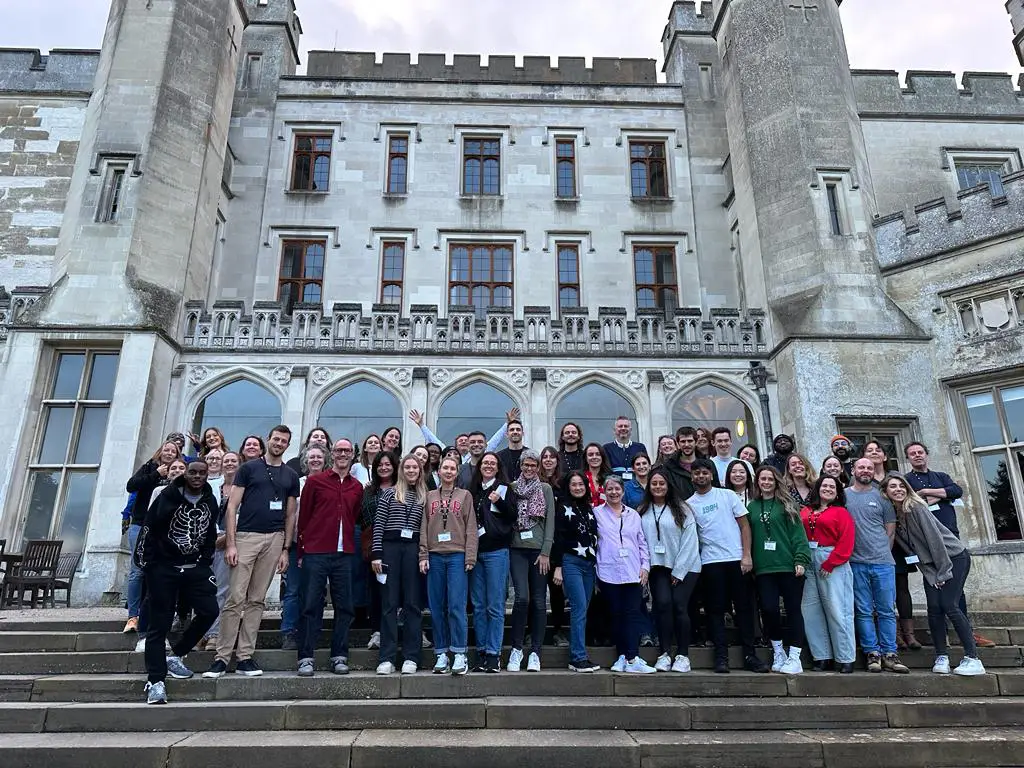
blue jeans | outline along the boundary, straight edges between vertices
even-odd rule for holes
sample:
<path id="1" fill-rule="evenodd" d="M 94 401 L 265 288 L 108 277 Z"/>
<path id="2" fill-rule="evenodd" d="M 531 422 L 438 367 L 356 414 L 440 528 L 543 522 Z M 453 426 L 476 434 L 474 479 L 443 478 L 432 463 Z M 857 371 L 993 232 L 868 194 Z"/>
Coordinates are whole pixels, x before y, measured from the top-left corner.
<path id="1" fill-rule="evenodd" d="M 472 572 L 472 597 L 474 608 L 474 624 L 477 647 L 481 654 L 500 656 L 504 630 L 506 589 L 509 572 L 509 549 L 505 548 L 489 552 L 480 552 L 475 566 Z"/>
<path id="2" fill-rule="evenodd" d="M 458 552 L 444 554 L 430 553 L 427 580 L 429 604 L 433 623 L 433 640 L 436 654 L 451 652 L 465 654 L 467 646 L 468 624 L 466 609 L 467 604 L 468 574 L 465 569 L 465 553 Z"/>
<path id="3" fill-rule="evenodd" d="M 297 546 L 289 554 L 289 565 L 285 575 L 285 589 L 282 601 L 282 614 L 280 630 L 282 634 L 292 634 L 299 631 L 300 619 L 303 609 L 302 590 L 304 579 L 302 571 L 298 565 Z"/>
<path id="4" fill-rule="evenodd" d="M 895 573 L 895 565 L 858 563 L 850 562 L 853 574 L 855 621 L 857 634 L 864 654 L 878 653 L 887 654 L 896 654 Z"/>
<path id="5" fill-rule="evenodd" d="M 587 613 L 596 580 L 595 563 L 571 554 L 564 554 L 562 565 L 563 589 L 570 606 L 570 661 L 581 662 L 588 658 L 586 647 L 586 627 Z"/>
<path id="6" fill-rule="evenodd" d="M 136 566 L 133 555 L 130 559 L 130 568 L 127 580 L 127 606 L 129 618 L 140 617 L 141 604 L 143 595 L 143 582 L 144 572 Z M 143 526 L 132 523 L 128 530 L 128 540 L 130 553 L 134 554 L 138 538 Z"/>
<path id="7" fill-rule="evenodd" d="M 845 563 L 835 568 L 827 578 L 820 575 L 821 566 L 833 552 L 833 547 L 819 547 L 811 550 L 812 564 L 806 569 L 806 579 L 801 604 L 801 610 L 807 641 L 814 661 L 834 660 L 840 663 L 853 663 L 856 658 L 856 649 L 854 619 L 854 579 L 850 563 Z"/>
<path id="8" fill-rule="evenodd" d="M 304 601 L 298 641 L 298 660 L 313 658 L 323 621 L 325 594 L 329 582 L 334 615 L 331 643 L 331 658 L 347 657 L 349 632 L 353 617 L 351 582 L 352 562 L 356 555 L 338 552 L 332 553 L 304 555 L 301 572 L 304 583 Z"/>

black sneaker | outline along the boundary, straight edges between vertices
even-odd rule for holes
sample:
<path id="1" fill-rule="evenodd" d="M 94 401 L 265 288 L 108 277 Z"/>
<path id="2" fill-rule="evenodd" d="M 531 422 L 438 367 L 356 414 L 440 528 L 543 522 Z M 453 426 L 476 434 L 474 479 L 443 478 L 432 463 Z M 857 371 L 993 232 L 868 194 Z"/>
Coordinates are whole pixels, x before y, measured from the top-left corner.
<path id="1" fill-rule="evenodd" d="M 250 658 L 251 659 L 242 660 L 237 663 L 236 672 L 244 676 L 251 677 L 259 676 L 263 675 L 263 671 L 255 661 L 254 659 Z"/>
<path id="2" fill-rule="evenodd" d="M 217 679 L 224 675 L 227 671 L 227 666 L 222 660 L 216 659 L 207 671 L 202 674 L 202 677 L 208 679 Z"/>
<path id="3" fill-rule="evenodd" d="M 572 661 L 569 665 L 569 670 L 578 673 L 592 673 L 601 670 L 599 666 L 594 664 L 589 658 L 578 661 Z"/>
<path id="4" fill-rule="evenodd" d="M 488 661 L 487 655 L 483 651 L 478 651 L 476 655 L 476 665 L 470 670 L 475 673 L 482 673 L 487 671 Z"/>
<path id="5" fill-rule="evenodd" d="M 485 672 L 490 673 L 500 673 L 501 669 L 500 664 L 500 657 L 496 655 L 489 655 L 486 660 Z"/>
<path id="6" fill-rule="evenodd" d="M 714 672 L 721 674 L 726 674 L 730 673 L 730 671 L 728 659 L 724 658 L 719 658 L 715 660 L 714 667 Z"/>
<path id="7" fill-rule="evenodd" d="M 755 655 L 748 655 L 744 661 L 744 668 L 748 671 L 756 673 L 767 673 L 770 669 L 768 665 Z"/>
<path id="8" fill-rule="evenodd" d="M 282 634 L 281 650 L 297 650 L 297 637 L 295 633 L 289 633 L 291 632 Z"/>

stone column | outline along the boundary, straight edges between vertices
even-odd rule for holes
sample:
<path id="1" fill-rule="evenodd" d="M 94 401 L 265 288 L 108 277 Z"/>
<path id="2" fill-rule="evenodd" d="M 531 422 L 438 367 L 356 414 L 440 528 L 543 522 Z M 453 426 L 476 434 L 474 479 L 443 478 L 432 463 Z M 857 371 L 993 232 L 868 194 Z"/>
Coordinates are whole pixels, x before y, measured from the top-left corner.
<path id="1" fill-rule="evenodd" d="M 528 398 L 530 412 L 522 415 L 528 429 L 526 444 L 540 451 L 546 446 L 554 444 L 551 429 L 547 390 L 547 373 L 545 368 L 531 368 L 530 373 L 529 393 Z"/>
<path id="2" fill-rule="evenodd" d="M 651 370 L 647 372 L 649 384 L 648 388 L 649 406 L 650 412 L 649 416 L 650 436 L 649 440 L 646 444 L 652 461 L 657 457 L 657 440 L 660 435 L 671 433 L 671 415 L 668 411 L 664 382 L 664 373 L 659 370 Z"/>

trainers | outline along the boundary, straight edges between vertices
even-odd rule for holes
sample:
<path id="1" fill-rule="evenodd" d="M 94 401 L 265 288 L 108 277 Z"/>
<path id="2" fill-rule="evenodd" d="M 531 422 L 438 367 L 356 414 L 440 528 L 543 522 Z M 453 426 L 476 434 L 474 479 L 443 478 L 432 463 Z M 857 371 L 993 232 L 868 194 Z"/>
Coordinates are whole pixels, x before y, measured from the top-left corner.
<path id="1" fill-rule="evenodd" d="M 527 668 L 527 672 L 537 672 L 541 671 L 541 664 L 539 654 L 535 652 L 531 652 L 528 657 Z"/>
<path id="2" fill-rule="evenodd" d="M 880 673 L 882 670 L 882 664 L 881 655 L 878 653 L 869 653 L 867 656 L 867 672 Z"/>
<path id="3" fill-rule="evenodd" d="M 395 671 L 395 665 L 391 662 L 381 662 L 376 669 L 376 675 L 392 675 Z"/>
<path id="4" fill-rule="evenodd" d="M 406 675 L 415 674 L 418 670 L 418 666 L 415 661 L 409 660 L 405 660 L 402 665 L 401 670 L 401 674 Z"/>
<path id="5" fill-rule="evenodd" d="M 804 670 L 803 669 L 801 660 L 798 655 L 797 657 L 791 656 L 787 657 L 780 669 L 780 673 L 788 675 L 802 674 Z"/>
<path id="6" fill-rule="evenodd" d="M 372 633 L 366 647 L 371 650 L 380 648 L 381 636 L 379 630 Z"/>
<path id="7" fill-rule="evenodd" d="M 513 648 L 510 654 L 506 669 L 510 672 L 517 672 L 521 671 L 521 667 L 524 655 L 522 650 L 520 649 Z"/>
<path id="8" fill-rule="evenodd" d="M 451 675 L 465 675 L 468 671 L 468 660 L 466 654 L 462 653 L 456 653 L 454 657 L 454 661 L 451 667 Z"/>
<path id="9" fill-rule="evenodd" d="M 145 689 L 147 696 L 146 703 L 150 705 L 157 704 L 166 704 L 167 700 L 165 682 L 157 682 L 155 683 L 147 683 Z"/>
<path id="10" fill-rule="evenodd" d="M 450 672 L 450 668 L 449 659 L 447 653 L 442 654 L 438 654 L 433 670 L 433 674 L 445 674 Z"/>
<path id="11" fill-rule="evenodd" d="M 298 662 L 297 676 L 302 677 L 312 677 L 314 674 L 314 659 L 310 658 L 304 658 Z"/>
<path id="12" fill-rule="evenodd" d="M 263 671 L 255 661 L 253 658 L 238 661 L 236 668 L 237 673 L 247 677 L 263 676 Z"/>
<path id="13" fill-rule="evenodd" d="M 134 650 L 135 653 L 144 653 L 146 644 L 146 640 L 144 636 L 137 641 Z"/>
<path id="14" fill-rule="evenodd" d="M 333 657 L 330 660 L 332 672 L 337 675 L 347 675 L 350 670 L 347 661 L 347 657 L 341 656 Z"/>
<path id="15" fill-rule="evenodd" d="M 691 672 L 691 664 L 688 657 L 680 654 L 676 656 L 670 668 L 672 672 L 683 673 L 687 673 Z"/>
<path id="16" fill-rule="evenodd" d="M 730 670 L 728 658 L 723 657 L 715 659 L 713 671 L 719 674 L 729 674 Z"/>
<path id="17" fill-rule="evenodd" d="M 222 660 L 216 659 L 208 670 L 203 673 L 202 677 L 208 679 L 217 679 L 223 676 L 227 671 L 227 665 Z"/>
<path id="18" fill-rule="evenodd" d="M 123 634 L 129 634 L 138 631 L 139 617 L 130 617 L 127 621 L 123 629 Z"/>
<path id="19" fill-rule="evenodd" d="M 195 674 L 185 665 L 180 657 L 173 655 L 166 657 L 167 672 L 173 679 L 191 679 Z"/>
<path id="20" fill-rule="evenodd" d="M 932 668 L 932 672 L 936 674 L 948 675 L 951 671 L 949 657 L 945 655 L 936 656 L 935 662 Z"/>
<path id="21" fill-rule="evenodd" d="M 485 673 L 500 673 L 501 669 L 500 659 L 500 655 L 488 655 L 485 662 Z"/>
<path id="22" fill-rule="evenodd" d="M 908 667 L 902 663 L 897 654 L 893 653 L 885 654 L 882 660 L 882 668 L 886 671 L 902 674 L 906 674 L 910 671 Z"/>
<path id="23" fill-rule="evenodd" d="M 654 647 L 654 640 L 650 634 L 642 634 L 639 643 L 640 647 Z"/>
<path id="24" fill-rule="evenodd" d="M 569 642 L 565 635 L 559 632 L 553 635 L 553 643 L 555 647 L 564 648 L 569 646 Z"/>
<path id="25" fill-rule="evenodd" d="M 620 655 L 616 661 L 612 664 L 611 671 L 620 673 L 626 670 L 627 663 L 624 655 Z"/>
<path id="26" fill-rule="evenodd" d="M 986 671 L 980 659 L 976 657 L 967 657 L 965 656 L 957 667 L 953 670 L 953 674 L 964 676 L 976 676 L 986 674 Z"/>
<path id="27" fill-rule="evenodd" d="M 217 649 L 219 639 L 217 635 L 211 635 L 206 639 L 204 650 L 209 651 L 215 652 Z"/>
<path id="28" fill-rule="evenodd" d="M 427 649 L 432 647 L 432 643 L 425 633 L 423 631 L 421 639 L 421 644 L 423 649 Z"/>
<path id="29" fill-rule="evenodd" d="M 283 633 L 282 635 L 281 650 L 297 650 L 297 637 L 295 633 L 288 632 L 290 633 Z"/>
<path id="30" fill-rule="evenodd" d="M 775 648 L 773 654 L 773 661 L 771 667 L 771 672 L 776 673 L 780 673 L 788 658 L 786 652 L 781 648 Z"/>
<path id="31" fill-rule="evenodd" d="M 486 653 L 480 650 L 478 650 L 476 655 L 477 663 L 472 669 L 473 672 L 481 673 L 488 671 L 488 657 Z"/>
<path id="32" fill-rule="evenodd" d="M 672 664 L 672 657 L 667 653 L 662 653 L 658 658 L 654 666 L 657 672 L 666 672 L 670 671 Z"/>
<path id="33" fill-rule="evenodd" d="M 744 668 L 748 671 L 758 673 L 767 673 L 770 669 L 768 665 L 755 655 L 748 655 L 744 661 Z"/>
<path id="34" fill-rule="evenodd" d="M 579 673 L 592 673 L 597 671 L 601 668 L 588 658 L 578 661 L 571 661 L 568 668 L 571 671 Z"/>
<path id="35" fill-rule="evenodd" d="M 653 667 L 648 665 L 639 655 L 627 663 L 625 670 L 626 673 L 635 674 L 648 674 L 655 673 L 657 670 Z"/>

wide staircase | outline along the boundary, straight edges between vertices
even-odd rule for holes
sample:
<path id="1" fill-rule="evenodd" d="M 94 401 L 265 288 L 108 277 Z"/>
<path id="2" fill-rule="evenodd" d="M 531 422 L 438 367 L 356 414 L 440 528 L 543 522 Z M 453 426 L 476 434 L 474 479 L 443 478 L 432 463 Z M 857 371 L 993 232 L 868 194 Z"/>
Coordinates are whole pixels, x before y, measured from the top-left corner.
<path id="1" fill-rule="evenodd" d="M 364 650 L 369 631 L 353 630 L 352 674 L 340 678 L 325 671 L 328 651 L 320 650 L 315 678 L 295 677 L 295 652 L 279 650 L 278 618 L 265 618 L 257 656 L 266 673 L 256 679 L 230 674 L 214 681 L 200 678 L 213 654 L 196 652 L 187 658 L 197 677 L 186 681 L 168 681 L 168 706 L 144 705 L 144 658 L 132 651 L 136 637 L 121 635 L 121 619 L 76 611 L 0 614 L 0 767 L 199 768 L 310 768 L 324 766 L 345 768 L 583 766 L 662 768 L 697 766 L 796 768 L 806 767 L 1024 766 L 1024 613 L 978 613 L 974 617 L 982 632 L 1000 645 L 980 652 L 989 674 L 972 678 L 933 675 L 931 647 L 902 654 L 912 674 L 868 674 L 860 664 L 856 674 L 754 675 L 740 670 L 739 648 L 734 648 L 732 674 L 712 674 L 710 649 L 692 648 L 692 674 L 616 675 L 606 671 L 615 656 L 611 648 L 594 648 L 591 657 L 606 670 L 592 675 L 568 672 L 568 650 L 545 645 L 540 673 L 471 674 L 461 677 L 431 675 L 432 651 L 423 650 L 420 674 L 376 677 L 377 652 Z M 648 647 L 643 654 L 652 664 L 657 653 Z"/>

